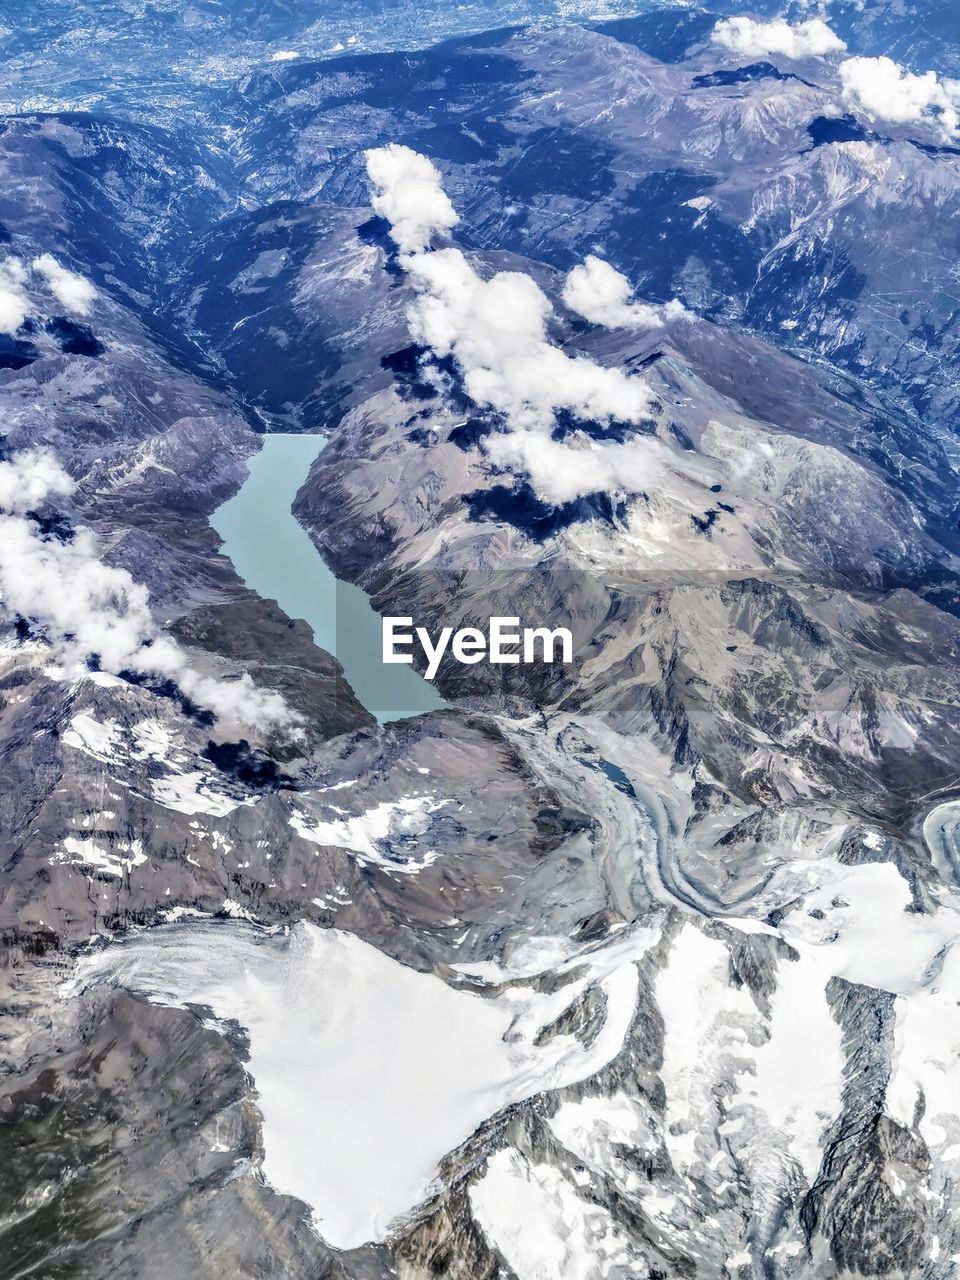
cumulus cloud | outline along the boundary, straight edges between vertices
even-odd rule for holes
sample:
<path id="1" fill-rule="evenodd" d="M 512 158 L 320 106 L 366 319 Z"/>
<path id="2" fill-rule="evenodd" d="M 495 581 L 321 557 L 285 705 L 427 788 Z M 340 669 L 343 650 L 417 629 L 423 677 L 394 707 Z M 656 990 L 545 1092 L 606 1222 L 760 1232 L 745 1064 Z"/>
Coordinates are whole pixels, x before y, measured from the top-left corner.
<path id="1" fill-rule="evenodd" d="M 565 304 L 572 310 L 593 324 L 612 329 L 643 329 L 660 328 L 668 320 L 690 317 L 682 303 L 674 299 L 662 306 L 632 300 L 633 291 L 627 278 L 607 263 L 594 255 L 588 255 L 584 262 L 571 270 L 567 276 L 562 296 Z"/>
<path id="2" fill-rule="evenodd" d="M 621 444 L 601 444 L 582 435 L 568 443 L 551 439 L 557 411 L 564 410 L 584 423 L 642 423 L 650 413 L 651 393 L 644 379 L 601 365 L 587 357 L 568 354 L 548 341 L 547 326 L 554 309 L 534 279 L 520 272 L 498 272 L 485 280 L 458 248 L 425 249 L 429 236 L 394 229 L 395 240 L 420 246 L 406 251 L 399 258 L 418 296 L 407 312 L 412 336 L 440 357 L 452 356 L 460 369 L 467 394 L 478 404 L 491 407 L 503 416 L 507 430 L 486 442 L 487 453 L 496 464 L 525 472 L 541 496 L 555 504 L 601 489 L 640 490 L 655 481 L 663 446 L 649 438 Z M 399 165 L 375 152 L 367 152 L 368 171 L 377 187 L 373 205 L 379 210 L 396 209 L 407 225 L 411 204 L 422 207 L 419 191 L 425 186 L 442 194 L 437 172 L 425 157 Z M 630 308 L 629 293 L 616 286 L 620 303 Z M 414 199 L 402 189 L 413 173 Z M 611 281 L 602 269 L 599 275 L 609 294 Z M 613 268 L 592 260 L 620 281 Z M 636 323 L 636 314 L 629 310 L 630 324 Z M 433 176 L 428 184 L 424 165 Z"/>
<path id="3" fill-rule="evenodd" d="M 960 81 L 940 78 L 932 70 L 922 74 L 912 74 L 888 56 L 875 57 L 855 57 L 845 60 L 839 68 L 845 104 L 871 118 L 897 123 L 930 123 L 938 125 L 948 137 L 956 136 L 960 122 Z"/>
<path id="4" fill-rule="evenodd" d="M 960 132 L 960 81 L 938 76 L 933 70 L 915 75 L 888 56 L 868 57 L 855 56 L 844 59 L 839 66 L 844 105 L 872 119 L 904 124 L 925 123 L 938 127 L 946 138 L 954 139 Z M 792 26 L 783 19 L 760 21 L 745 17 L 722 19 L 713 30 L 711 40 L 738 54 L 753 58 L 776 54 L 796 59 L 845 51 L 845 43 L 820 19 L 814 18 Z"/>
<path id="5" fill-rule="evenodd" d="M 456 225 L 459 219 L 441 184 L 439 173 L 428 158 L 403 145 L 392 143 L 365 153 L 367 173 L 376 190 L 372 202 L 373 209 L 391 224 L 391 236 L 402 252 L 411 253 L 423 251 L 435 235 L 442 234 Z"/>
<path id="6" fill-rule="evenodd" d="M 32 267 L 45 281 L 65 310 L 84 316 L 88 315 L 97 292 L 94 286 L 82 276 L 65 268 L 50 254 L 46 253 L 34 259 Z"/>
<path id="7" fill-rule="evenodd" d="M 59 661 L 77 675 L 85 669 L 88 659 L 96 656 L 102 669 L 115 674 L 129 670 L 174 680 L 185 694 L 226 720 L 270 727 L 288 724 L 295 718 L 280 695 L 256 688 L 247 674 L 237 681 L 221 680 L 195 672 L 177 642 L 158 628 L 150 611 L 148 591 L 124 569 L 108 565 L 100 558 L 97 538 L 91 530 L 80 528 L 69 543 L 43 536 L 40 527 L 24 514 L 46 499 L 71 493 L 73 482 L 50 453 L 30 450 L 0 464 L 0 600 L 7 611 L 36 620 L 44 629 Z"/>
<path id="8" fill-rule="evenodd" d="M 667 451 L 659 440 L 647 438 L 619 443 L 599 443 L 584 437 L 571 442 L 554 440 L 549 435 L 533 432 L 512 432 L 491 438 L 487 443 L 487 455 L 498 466 L 526 475 L 538 496 L 551 505 L 567 503 L 587 494 L 614 492 L 629 493 L 648 492 L 658 487 L 665 475 Z"/>
<path id="9" fill-rule="evenodd" d="M 450 248 L 408 257 L 403 262 L 420 296 L 408 315 L 413 336 L 440 356 L 453 355 L 461 368 L 467 393 L 478 403 L 494 407 L 517 429 L 550 429 L 557 409 L 565 409 L 584 420 L 638 422 L 648 414 L 650 392 L 643 380 L 600 365 L 586 357 L 570 356 L 547 341 L 545 328 L 553 307 L 533 279 L 519 272 L 498 272 L 486 281 L 478 275 L 460 250 Z"/>
<path id="10" fill-rule="evenodd" d="M 8 461 L 0 462 L 0 512 L 15 515 L 23 515 L 49 498 L 69 495 L 74 487 L 73 481 L 48 450 L 29 450 L 20 453 Z"/>
<path id="11" fill-rule="evenodd" d="M 29 313 L 30 305 L 23 287 L 26 280 L 26 271 L 19 259 L 8 257 L 0 263 L 0 332 L 12 335 L 17 331 Z"/>
<path id="12" fill-rule="evenodd" d="M 710 39 L 737 54 L 752 58 L 780 55 L 793 59 L 815 57 L 845 51 L 846 45 L 821 18 L 813 18 L 793 25 L 781 18 L 768 21 L 760 21 L 745 17 L 733 17 L 721 20 L 714 28 Z"/>

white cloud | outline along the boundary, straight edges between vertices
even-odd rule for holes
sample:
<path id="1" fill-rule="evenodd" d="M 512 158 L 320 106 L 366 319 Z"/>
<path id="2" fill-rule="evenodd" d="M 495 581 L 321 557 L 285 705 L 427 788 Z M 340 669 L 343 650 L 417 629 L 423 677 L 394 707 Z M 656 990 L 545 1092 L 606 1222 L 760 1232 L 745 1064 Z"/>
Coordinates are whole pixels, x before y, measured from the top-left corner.
<path id="1" fill-rule="evenodd" d="M 569 443 L 554 440 L 548 435 L 531 432 L 513 432 L 490 438 L 486 449 L 492 461 L 515 472 L 525 473 L 534 489 L 543 500 L 552 505 L 567 503 L 585 495 L 601 492 L 640 493 L 655 489 L 665 475 L 666 450 L 660 441 L 648 437 L 620 443 L 598 443 L 584 437 Z"/>
<path id="2" fill-rule="evenodd" d="M 504 418 L 508 429 L 487 442 L 488 455 L 497 464 L 525 472 L 542 497 L 556 504 L 601 489 L 638 491 L 650 485 L 659 473 L 663 446 L 647 437 L 623 444 L 598 444 L 580 435 L 567 444 L 550 438 L 559 409 L 587 423 L 616 421 L 637 424 L 649 417 L 651 393 L 644 379 L 601 365 L 587 357 L 569 355 L 547 339 L 547 323 L 553 311 L 550 301 L 532 278 L 520 272 L 499 272 L 484 280 L 458 248 L 427 250 L 426 220 L 417 222 L 418 234 L 409 234 L 410 208 L 423 209 L 423 186 L 446 199 L 432 164 L 402 147 L 367 153 L 368 172 L 379 188 L 373 202 L 378 211 L 397 210 L 404 229 L 392 231 L 398 243 L 418 246 L 403 253 L 400 260 L 418 296 L 407 313 L 412 336 L 440 356 L 453 356 L 461 371 L 466 392 L 476 403 L 496 409 Z M 423 163 L 394 163 L 396 150 Z M 628 311 L 631 324 L 636 322 L 636 312 Z M 426 183 L 424 164 L 433 178 Z M 600 274 L 609 289 L 609 277 Z"/>
<path id="3" fill-rule="evenodd" d="M 87 316 L 97 295 L 95 287 L 80 275 L 63 267 L 51 254 L 47 253 L 35 258 L 32 264 L 33 269 L 41 275 L 64 308 L 79 315 Z"/>
<path id="4" fill-rule="evenodd" d="M 485 442 L 489 456 L 497 465 L 526 473 L 537 492 L 548 502 L 559 503 L 599 490 L 644 490 L 661 474 L 663 445 L 647 437 L 623 444 L 599 444 L 581 434 L 565 444 L 551 438 L 558 410 L 565 410 L 583 422 L 642 422 L 650 415 L 650 389 L 643 379 L 598 364 L 587 356 L 571 356 L 548 341 L 547 326 L 553 308 L 542 288 L 521 271 L 500 271 L 484 280 L 457 247 L 426 251 L 431 229 L 440 229 L 439 220 L 415 219 L 411 211 L 450 206 L 442 228 L 449 228 L 457 219 L 431 162 L 402 146 L 367 152 L 367 170 L 377 187 L 373 206 L 385 216 L 395 209 L 403 225 L 393 228 L 393 238 L 406 249 L 400 259 L 418 296 L 406 314 L 413 337 L 440 356 L 453 356 L 460 368 L 466 392 L 474 401 L 502 413 L 508 429 Z M 614 315 L 609 306 L 612 282 L 630 324 L 634 326 L 645 309 L 641 303 L 629 303 L 630 287 L 613 269 L 594 258 L 585 282 L 594 282 L 597 274 L 605 290 L 604 323 Z M 585 280 L 575 275 L 575 297 Z M 428 188 L 430 201 L 421 196 Z"/>
<path id="5" fill-rule="evenodd" d="M 150 612 L 148 590 L 124 569 L 111 566 L 100 560 L 97 540 L 92 530 L 80 528 L 70 543 L 41 537 L 38 526 L 23 514 L 47 498 L 69 494 L 74 484 L 51 454 L 32 450 L 0 463 L 0 599 L 6 610 L 35 620 L 44 628 L 60 662 L 76 675 L 85 669 L 87 659 L 96 655 L 102 669 L 115 675 L 127 669 L 174 680 L 185 694 L 228 721 L 271 727 L 291 723 L 295 718 L 279 694 L 257 689 L 247 673 L 238 681 L 220 680 L 194 672 L 178 643 L 158 628 Z"/>
<path id="6" fill-rule="evenodd" d="M 721 20 L 714 28 L 710 39 L 737 54 L 752 58 L 780 55 L 793 59 L 817 57 L 846 50 L 846 45 L 820 18 L 814 18 L 792 25 L 782 18 L 766 21 L 760 21 L 745 17 L 734 17 Z"/>
<path id="7" fill-rule="evenodd" d="M 74 482 L 49 451 L 35 449 L 22 452 L 9 461 L 0 462 L 0 511 L 14 515 L 21 515 L 34 508 L 50 497 L 65 496 L 73 492 Z"/>
<path id="8" fill-rule="evenodd" d="M 26 277 L 26 272 L 21 262 L 17 258 L 9 257 L 0 263 L 0 332 L 13 335 L 29 314 L 30 304 L 23 288 Z"/>
<path id="9" fill-rule="evenodd" d="M 441 184 L 438 171 L 428 158 L 403 145 L 392 143 L 365 153 L 367 172 L 371 181 L 378 189 L 371 202 L 375 212 L 391 223 L 391 236 L 403 253 L 423 251 L 435 235 L 444 233 L 460 221 Z"/>
<path id="10" fill-rule="evenodd" d="M 633 291 L 627 278 L 604 261 L 590 254 L 582 264 L 572 269 L 567 276 L 562 297 L 568 307 L 591 323 L 611 329 L 625 328 L 629 329 L 660 328 L 667 320 L 689 318 L 689 314 L 681 303 L 675 299 L 661 306 L 631 300 Z"/>
<path id="11" fill-rule="evenodd" d="M 960 81 L 939 78 L 933 70 L 922 74 L 912 74 L 888 56 L 874 57 L 856 57 L 845 60 L 839 68 L 845 104 L 872 118 L 897 123 L 930 123 L 940 126 L 946 136 L 955 137 L 960 123 Z"/>
<path id="12" fill-rule="evenodd" d="M 583 420 L 640 422 L 649 412 L 650 392 L 643 380 L 600 365 L 586 357 L 571 356 L 546 341 L 546 324 L 552 309 L 548 298 L 531 278 L 519 272 L 498 272 L 486 281 L 477 274 L 459 249 L 447 248 L 402 259 L 419 296 L 409 314 L 412 335 L 441 356 L 454 354 L 462 370 L 466 389 L 471 398 L 504 414 L 512 426 L 519 429 L 550 429 L 557 409 L 566 409 Z"/>

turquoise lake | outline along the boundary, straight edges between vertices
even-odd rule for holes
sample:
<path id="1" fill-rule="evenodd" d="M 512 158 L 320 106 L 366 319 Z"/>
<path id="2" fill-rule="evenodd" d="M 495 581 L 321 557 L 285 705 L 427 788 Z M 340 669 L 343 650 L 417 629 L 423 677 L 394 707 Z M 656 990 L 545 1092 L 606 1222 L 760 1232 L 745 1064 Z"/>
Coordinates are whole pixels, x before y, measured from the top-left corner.
<path id="1" fill-rule="evenodd" d="M 324 436 L 273 434 L 264 437 L 262 450 L 249 460 L 249 476 L 239 492 L 213 512 L 210 523 L 223 540 L 222 554 L 229 557 L 245 584 L 263 598 L 276 600 L 288 616 L 305 620 L 313 630 L 315 643 L 340 661 L 348 682 L 363 705 L 383 723 L 440 709 L 446 705 L 433 685 L 408 666 L 383 664 L 381 619 L 362 590 L 335 577 L 292 512 L 292 505 L 314 462 L 327 442 Z"/>

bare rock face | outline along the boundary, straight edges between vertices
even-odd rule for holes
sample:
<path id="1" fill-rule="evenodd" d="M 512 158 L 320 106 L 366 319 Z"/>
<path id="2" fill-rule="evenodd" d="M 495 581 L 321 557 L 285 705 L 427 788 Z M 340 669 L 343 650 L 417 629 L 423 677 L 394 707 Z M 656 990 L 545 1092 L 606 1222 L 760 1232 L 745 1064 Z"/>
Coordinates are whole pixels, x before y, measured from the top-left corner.
<path id="1" fill-rule="evenodd" d="M 41 1062 L 19 1061 L 3 1102 L 5 1164 L 3 1196 L 12 1214 L 5 1229 L 5 1255 L 11 1267 L 52 1266 L 62 1274 L 93 1275 L 111 1271 L 148 1276 L 168 1275 L 172 1263 L 188 1272 L 203 1268 L 247 1274 L 273 1256 L 268 1275 L 314 1264 L 317 1244 L 304 1227 L 297 1207 L 274 1195 L 252 1176 L 260 1147 L 259 1118 L 249 1098 L 242 1066 L 242 1039 L 232 1045 L 187 1012 L 158 1008 L 120 991 L 100 990 L 91 998 L 57 1006 L 58 1017 L 35 1037 L 50 1056 Z M 56 1240 L 55 1259 L 51 1265 L 51 1240 Z"/>

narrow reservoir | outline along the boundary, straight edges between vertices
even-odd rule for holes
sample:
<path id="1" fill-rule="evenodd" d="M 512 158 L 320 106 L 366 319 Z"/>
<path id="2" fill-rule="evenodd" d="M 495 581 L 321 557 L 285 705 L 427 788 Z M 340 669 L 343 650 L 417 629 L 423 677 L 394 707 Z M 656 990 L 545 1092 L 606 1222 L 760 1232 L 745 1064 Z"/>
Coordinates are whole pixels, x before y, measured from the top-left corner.
<path id="1" fill-rule="evenodd" d="M 327 439 L 316 435 L 272 434 L 265 437 L 261 451 L 249 461 L 249 476 L 239 492 L 213 512 L 210 523 L 224 541 L 221 554 L 228 556 L 245 584 L 263 598 L 276 600 L 288 616 L 305 620 L 313 629 L 315 644 L 340 660 L 347 680 L 362 704 L 383 723 L 440 709 L 446 705 L 433 685 L 408 666 L 382 664 L 381 619 L 362 590 L 335 577 L 292 512 L 293 502 Z"/>

